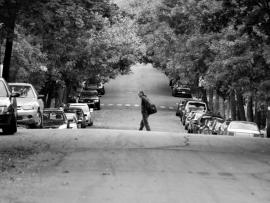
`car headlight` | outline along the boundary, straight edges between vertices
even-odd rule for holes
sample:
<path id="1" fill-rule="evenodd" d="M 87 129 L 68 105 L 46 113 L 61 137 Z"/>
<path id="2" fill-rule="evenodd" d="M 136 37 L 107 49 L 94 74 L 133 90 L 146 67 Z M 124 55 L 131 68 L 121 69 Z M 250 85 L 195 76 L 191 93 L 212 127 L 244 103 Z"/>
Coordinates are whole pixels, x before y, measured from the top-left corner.
<path id="1" fill-rule="evenodd" d="M 34 110 L 34 106 L 30 105 L 23 105 L 22 108 L 24 110 Z"/>
<path id="2" fill-rule="evenodd" d="M 94 100 L 94 102 L 99 102 L 99 100 Z"/>

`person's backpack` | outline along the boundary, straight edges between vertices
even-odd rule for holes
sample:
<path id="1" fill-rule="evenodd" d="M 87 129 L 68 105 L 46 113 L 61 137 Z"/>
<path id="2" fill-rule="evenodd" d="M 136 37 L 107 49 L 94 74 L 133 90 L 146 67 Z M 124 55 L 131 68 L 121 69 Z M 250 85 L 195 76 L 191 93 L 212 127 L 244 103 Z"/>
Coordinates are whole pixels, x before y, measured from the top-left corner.
<path id="1" fill-rule="evenodd" d="M 149 115 L 152 114 L 157 113 L 157 110 L 156 105 L 149 102 L 149 105 L 147 110 Z"/>

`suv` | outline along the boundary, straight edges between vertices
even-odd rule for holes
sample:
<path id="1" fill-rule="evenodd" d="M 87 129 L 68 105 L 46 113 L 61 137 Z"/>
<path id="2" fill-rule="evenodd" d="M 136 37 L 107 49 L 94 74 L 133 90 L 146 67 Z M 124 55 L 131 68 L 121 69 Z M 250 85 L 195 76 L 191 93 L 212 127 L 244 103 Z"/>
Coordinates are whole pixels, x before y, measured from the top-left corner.
<path id="1" fill-rule="evenodd" d="M 100 97 L 97 91 L 98 90 L 85 90 L 81 92 L 79 98 L 79 103 L 87 103 L 89 107 L 90 108 L 95 108 L 99 110 L 100 110 Z"/>
<path id="2" fill-rule="evenodd" d="M 2 128 L 3 133 L 6 134 L 13 134 L 17 132 L 17 105 L 16 98 L 14 97 L 20 96 L 16 93 L 11 93 L 9 89 L 8 85 L 4 79 L 2 78 L 0 78 L 0 128 Z"/>
<path id="3" fill-rule="evenodd" d="M 13 93 L 19 93 L 19 97 L 17 99 L 18 104 L 17 108 L 18 112 L 18 119 L 17 117 L 18 124 L 22 124 L 27 125 L 31 128 L 42 128 L 42 115 L 44 107 L 44 104 L 42 99 L 44 95 L 39 95 L 36 90 L 31 84 L 27 83 L 9 83 L 10 88 Z"/>

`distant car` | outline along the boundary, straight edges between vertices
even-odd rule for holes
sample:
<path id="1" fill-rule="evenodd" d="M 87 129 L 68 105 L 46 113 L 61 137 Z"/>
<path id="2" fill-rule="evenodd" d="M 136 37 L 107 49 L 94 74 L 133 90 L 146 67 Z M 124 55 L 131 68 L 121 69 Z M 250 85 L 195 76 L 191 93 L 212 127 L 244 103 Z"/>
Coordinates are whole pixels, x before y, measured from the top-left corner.
<path id="1" fill-rule="evenodd" d="M 211 117 L 209 118 L 205 121 L 205 125 L 200 128 L 202 134 L 208 134 L 217 135 L 221 135 L 223 134 L 221 126 L 222 126 L 225 121 L 225 119 L 221 116 L 217 114 L 211 114 Z"/>
<path id="2" fill-rule="evenodd" d="M 90 126 L 92 126 L 94 122 L 94 119 L 93 108 L 89 108 L 88 104 L 86 103 L 70 103 L 69 105 L 70 107 L 74 107 L 81 108 L 86 116 L 86 123 Z"/>
<path id="3" fill-rule="evenodd" d="M 27 83 L 9 83 L 10 88 L 12 92 L 19 93 L 20 95 L 17 99 L 17 105 L 18 115 L 17 120 L 18 124 L 22 124 L 27 125 L 32 128 L 38 128 L 42 127 L 42 115 L 44 107 L 44 104 L 42 99 L 44 95 L 39 95 L 36 90 L 31 84 Z"/>
<path id="4" fill-rule="evenodd" d="M 63 110 L 54 108 L 45 108 L 43 112 L 43 128 L 48 129 L 75 129 L 78 127 L 73 124 L 69 122 Z"/>
<path id="5" fill-rule="evenodd" d="M 86 120 L 87 114 L 86 115 L 80 107 L 75 107 L 69 106 L 69 107 L 64 109 L 64 112 L 67 113 L 75 113 L 77 116 L 78 124 L 80 127 L 81 128 L 86 128 L 87 124 Z"/>
<path id="6" fill-rule="evenodd" d="M 182 86 L 178 87 L 180 86 L 174 86 L 172 89 L 172 96 L 184 98 L 192 98 L 192 96 L 190 88 L 180 87 Z"/>
<path id="7" fill-rule="evenodd" d="M 197 133 L 198 123 L 199 121 L 198 120 L 206 113 L 204 112 L 195 112 L 192 116 L 187 126 L 187 129 L 188 133 Z"/>
<path id="8" fill-rule="evenodd" d="M 98 82 L 96 83 L 86 83 L 85 88 L 84 86 L 84 90 L 97 90 L 98 92 L 98 94 L 103 95 L 105 94 L 105 88 L 103 83 L 102 82 Z"/>
<path id="9" fill-rule="evenodd" d="M 6 134 L 13 134 L 17 132 L 17 104 L 16 97 L 20 95 L 17 93 L 11 93 L 11 92 L 6 81 L 2 78 L 0 78 L 0 128 L 2 128 L 3 133 Z"/>
<path id="10" fill-rule="evenodd" d="M 203 128 L 204 128 L 207 121 L 207 120 L 211 120 L 212 118 L 212 114 L 206 113 L 202 114 L 197 120 L 198 121 L 194 121 L 192 124 L 191 129 L 192 133 L 199 134 L 201 133 Z"/>
<path id="11" fill-rule="evenodd" d="M 191 100 L 192 100 L 194 99 L 186 98 L 180 98 L 179 102 L 177 103 L 176 112 L 176 116 L 179 116 L 180 118 L 181 121 L 182 119 L 183 114 L 185 107 L 186 103 Z"/>
<path id="12" fill-rule="evenodd" d="M 66 116 L 69 124 L 69 127 L 73 129 L 77 129 L 79 126 L 77 117 L 76 113 L 65 113 Z"/>
<path id="13" fill-rule="evenodd" d="M 187 114 L 191 112 L 207 112 L 207 106 L 205 102 L 194 100 L 190 100 L 188 101 L 187 101 L 183 110 L 182 120 L 182 124 L 185 125 L 185 122 Z"/>
<path id="14" fill-rule="evenodd" d="M 85 90 L 81 92 L 79 98 L 79 103 L 87 103 L 90 109 L 91 108 L 95 108 L 99 110 L 100 110 L 100 98 L 98 94 L 97 90 Z"/>
<path id="15" fill-rule="evenodd" d="M 256 123 L 252 122 L 244 121 L 231 121 L 227 129 L 227 135 L 231 136 L 242 137 L 263 137 L 263 135 L 260 131 Z"/>

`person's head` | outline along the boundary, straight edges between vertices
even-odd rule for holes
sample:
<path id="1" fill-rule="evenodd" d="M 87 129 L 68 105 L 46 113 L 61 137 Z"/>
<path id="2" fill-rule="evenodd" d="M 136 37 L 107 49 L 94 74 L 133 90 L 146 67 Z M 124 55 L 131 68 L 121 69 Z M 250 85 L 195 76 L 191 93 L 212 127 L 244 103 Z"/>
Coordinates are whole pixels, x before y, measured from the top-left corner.
<path id="1" fill-rule="evenodd" d="M 145 96 L 144 92 L 143 91 L 139 91 L 138 96 L 140 97 Z"/>

